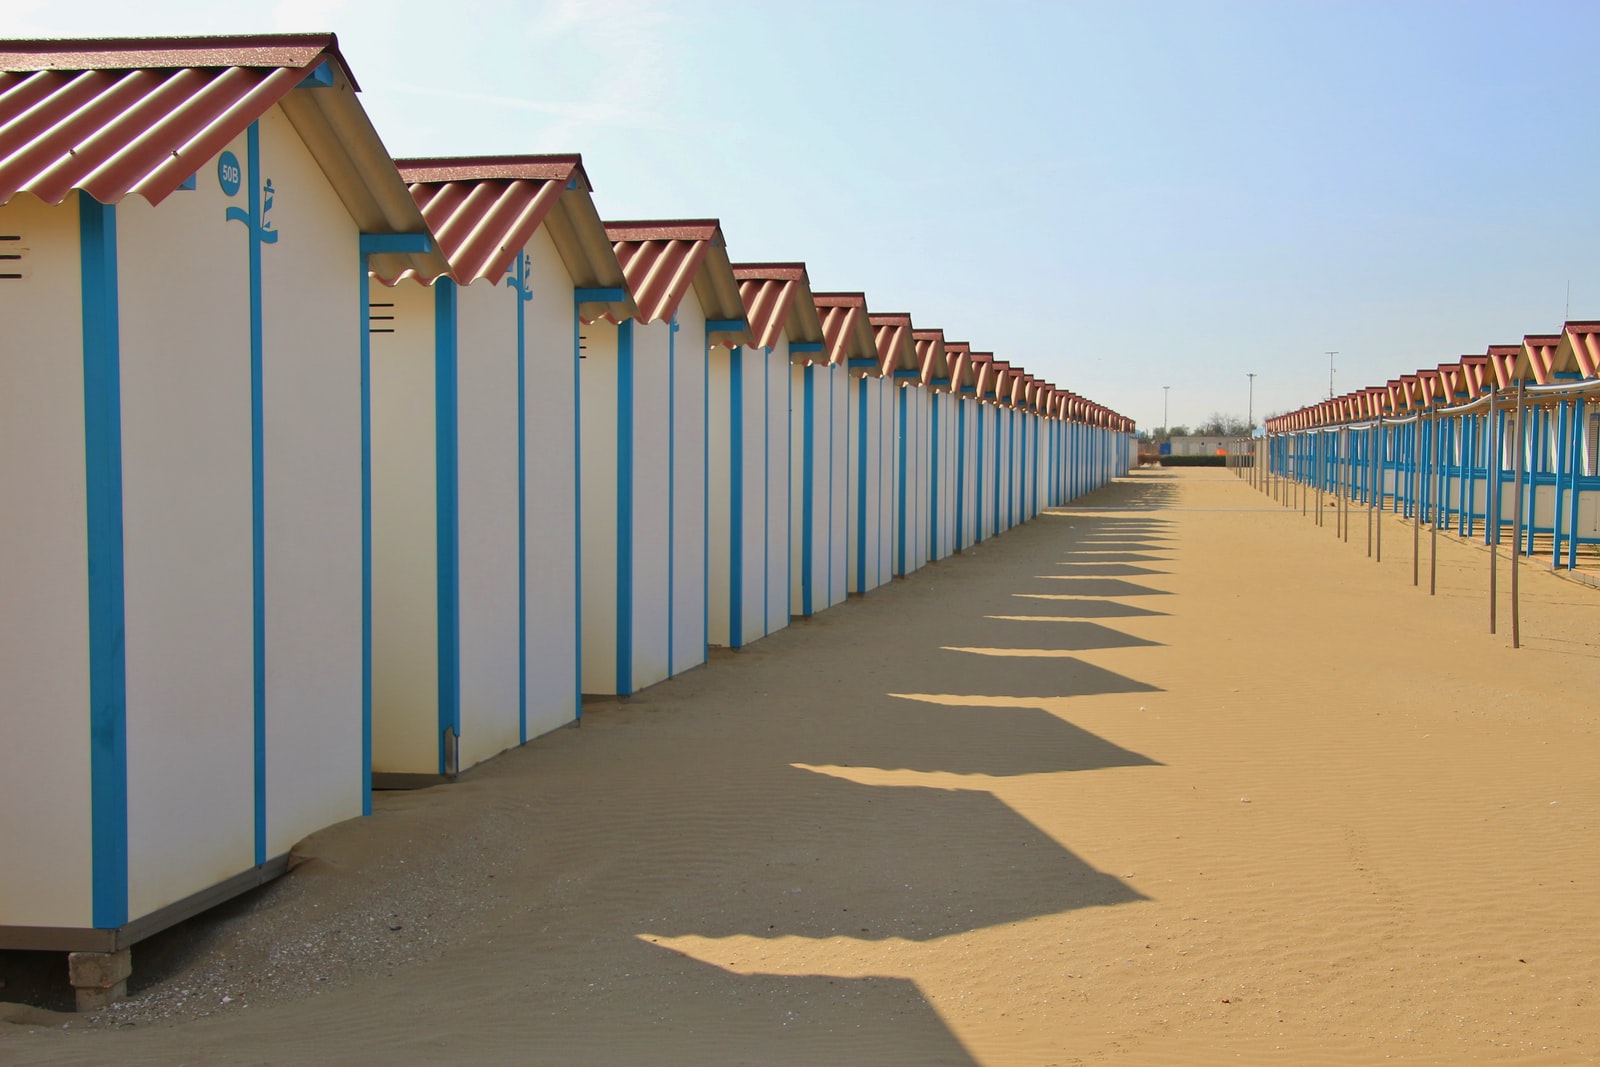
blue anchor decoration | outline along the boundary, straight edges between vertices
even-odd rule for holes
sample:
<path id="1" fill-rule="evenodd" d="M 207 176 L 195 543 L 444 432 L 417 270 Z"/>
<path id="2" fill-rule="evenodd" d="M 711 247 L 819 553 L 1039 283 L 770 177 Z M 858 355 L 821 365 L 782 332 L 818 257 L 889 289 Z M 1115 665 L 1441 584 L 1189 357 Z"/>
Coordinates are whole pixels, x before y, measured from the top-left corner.
<path id="1" fill-rule="evenodd" d="M 528 274 L 531 269 L 531 258 L 525 252 L 517 257 L 514 273 L 506 278 L 505 284 L 517 291 L 521 302 L 531 301 L 533 295 L 528 285 Z"/>

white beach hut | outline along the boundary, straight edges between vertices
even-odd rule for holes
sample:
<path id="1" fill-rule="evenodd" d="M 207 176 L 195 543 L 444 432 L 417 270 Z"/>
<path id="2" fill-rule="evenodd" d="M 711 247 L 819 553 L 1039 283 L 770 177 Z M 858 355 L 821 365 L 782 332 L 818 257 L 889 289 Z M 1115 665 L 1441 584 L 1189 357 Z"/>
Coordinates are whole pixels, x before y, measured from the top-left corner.
<path id="1" fill-rule="evenodd" d="M 927 392 L 927 445 L 926 560 L 934 561 L 944 558 L 955 550 L 955 495 L 957 463 L 956 403 L 951 376 L 951 360 L 946 348 L 942 329 L 916 329 L 913 334 L 922 381 Z"/>
<path id="2" fill-rule="evenodd" d="M 607 222 L 606 230 L 638 311 L 632 319 L 594 321 L 582 329 L 583 692 L 598 695 L 627 695 L 702 663 L 716 636 L 720 548 L 707 537 L 717 527 L 727 479 L 707 443 L 716 439 L 722 396 L 711 367 L 727 368 L 729 348 L 747 339 L 742 303 L 716 220 Z"/>
<path id="3" fill-rule="evenodd" d="M 887 492 L 888 536 L 892 575 L 901 578 L 927 563 L 929 443 L 930 406 L 928 389 L 923 386 L 921 361 L 918 355 L 911 316 L 904 313 L 875 313 L 870 316 L 890 404 L 890 466 L 892 473 Z"/>
<path id="4" fill-rule="evenodd" d="M 122 993 L 131 943 L 284 871 L 291 846 L 309 833 L 367 810 L 368 505 L 363 430 L 368 396 L 366 314 L 368 257 L 382 270 L 440 271 L 422 217 L 364 112 L 333 35 L 0 43 L 0 233 L 22 257 L 0 282 L 0 706 L 0 729 L 12 742 L 0 751 L 0 947 L 73 951 L 80 1006 L 98 1006 Z"/>
<path id="5" fill-rule="evenodd" d="M 716 545 L 727 544 L 728 598 L 726 602 L 728 647 L 740 647 L 788 625 L 794 610 L 792 506 L 794 502 L 791 408 L 795 402 L 793 365 L 820 354 L 824 337 L 803 263 L 762 263 L 733 265 L 750 331 L 750 344 L 732 352 L 727 408 L 730 424 L 727 453 L 730 491 L 728 529 L 715 531 Z"/>
<path id="6" fill-rule="evenodd" d="M 892 578 L 893 468 L 893 407 L 891 403 L 892 380 L 886 382 L 883 376 L 883 359 L 879 352 L 877 331 L 867 324 L 873 336 L 872 355 L 848 360 L 848 394 L 845 424 L 847 447 L 847 543 L 846 564 L 848 592 L 859 594 L 869 592 Z"/>
<path id="7" fill-rule="evenodd" d="M 797 503 L 793 515 L 795 560 L 792 566 L 794 612 L 805 616 L 845 601 L 848 589 L 847 570 L 849 526 L 849 439 L 850 415 L 848 385 L 851 361 L 875 361 L 876 348 L 863 293 L 830 293 L 813 295 L 824 337 L 821 359 L 793 365 L 796 401 L 793 410 L 794 441 L 793 448 Z"/>
<path id="8" fill-rule="evenodd" d="M 952 417 L 950 421 L 952 460 L 951 518 L 953 535 L 952 552 L 959 552 L 977 542 L 979 527 L 979 509 L 975 500 L 978 483 L 977 456 L 979 402 L 976 394 L 977 372 L 969 343 L 946 339 L 945 344 L 946 363 L 949 370 Z"/>
<path id="9" fill-rule="evenodd" d="M 419 785 L 454 776 L 507 749 L 574 720 L 580 713 L 578 676 L 577 373 L 576 327 L 581 319 L 630 313 L 622 272 L 596 211 L 579 157 L 568 155 L 399 160 L 399 168 L 449 264 L 437 279 L 410 273 L 372 296 L 374 541 L 373 775 L 380 786 Z"/>

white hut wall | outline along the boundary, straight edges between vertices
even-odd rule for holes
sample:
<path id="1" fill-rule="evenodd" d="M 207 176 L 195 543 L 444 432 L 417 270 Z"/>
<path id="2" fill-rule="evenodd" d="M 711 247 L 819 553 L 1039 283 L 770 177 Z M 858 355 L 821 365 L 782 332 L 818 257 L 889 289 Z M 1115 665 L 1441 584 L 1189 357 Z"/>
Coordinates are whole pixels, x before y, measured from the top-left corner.
<path id="1" fill-rule="evenodd" d="M 78 200 L 48 207 L 25 193 L 0 207 L 0 234 L 21 238 L 24 279 L 0 281 L 0 487 L 9 518 L 0 527 L 0 659 L 0 701 L 7 737 L 26 732 L 27 744 L 0 744 L 0 809 L 28 816 L 0 818 L 0 925 L 79 927 L 92 920 L 89 609 L 84 362 L 72 356 L 82 351 L 82 290 Z"/>
<path id="2" fill-rule="evenodd" d="M 519 511 L 517 290 L 497 280 L 484 279 L 458 289 L 457 382 L 459 649 L 459 768 L 464 770 L 520 743 L 521 664 L 519 610 Z"/>
<path id="3" fill-rule="evenodd" d="M 581 326 L 580 393 L 581 504 L 582 692 L 588 694 L 616 694 L 618 673 L 618 518 L 618 403 L 619 395 L 618 326 L 602 320 Z"/>
<path id="4" fill-rule="evenodd" d="M 281 239 L 263 251 L 265 376 L 264 380 L 266 657 L 266 856 L 281 855 L 303 837 L 334 822 L 361 814 L 364 806 L 362 696 L 362 468 L 358 426 L 360 406 L 360 274 L 350 265 L 359 232 L 333 187 L 280 109 L 261 119 L 263 173 L 277 188 L 271 220 Z"/>
<path id="5" fill-rule="evenodd" d="M 437 534 L 438 446 L 436 427 L 434 289 L 408 279 L 391 288 L 371 286 L 372 329 L 394 331 L 371 333 L 373 628 L 372 765 L 374 774 L 431 774 L 440 772 L 438 546 Z"/>
<path id="6" fill-rule="evenodd" d="M 882 540 L 884 477 L 883 382 L 876 376 L 852 376 L 847 419 L 850 452 L 848 468 L 848 556 L 849 592 L 867 593 L 881 584 Z"/>
<path id="7" fill-rule="evenodd" d="M 832 552 L 833 524 L 831 520 L 833 428 L 828 414 L 833 401 L 829 366 L 811 364 L 790 367 L 794 400 L 791 428 L 791 524 L 792 528 L 791 579 L 792 611 L 801 616 L 813 614 L 831 605 L 829 564 Z"/>
<path id="8" fill-rule="evenodd" d="M 874 379 L 875 428 L 879 438 L 876 455 L 878 465 L 877 476 L 877 514 L 875 550 L 876 586 L 889 582 L 894 576 L 894 553 L 899 499 L 896 491 L 898 455 L 896 410 L 899 388 L 891 376 Z"/>
<path id="9" fill-rule="evenodd" d="M 706 517 L 707 569 L 706 579 L 708 643 L 713 646 L 730 647 L 732 643 L 731 591 L 733 587 L 731 566 L 734 492 L 732 478 L 733 428 L 729 399 L 732 388 L 734 363 L 739 349 L 718 345 L 709 348 L 707 360 L 707 494 Z"/>
<path id="10" fill-rule="evenodd" d="M 676 674 L 705 662 L 707 643 L 706 583 L 707 571 L 707 371 L 709 355 L 705 334 L 705 314 L 692 290 L 680 304 L 670 358 L 673 404 L 673 423 L 670 434 L 672 461 L 671 495 L 673 516 L 669 594 L 671 622 L 671 672 Z"/>
<path id="11" fill-rule="evenodd" d="M 956 398 L 947 391 L 930 395 L 930 510 L 932 529 L 930 544 L 930 558 L 943 559 L 954 551 L 958 436 L 957 431 Z"/>
<path id="12" fill-rule="evenodd" d="M 853 527 L 850 523 L 851 438 L 850 378 L 847 367 L 831 363 L 827 369 L 829 460 L 829 499 L 828 504 L 829 550 L 826 607 L 845 601 L 850 586 L 849 547 Z"/>
<path id="13" fill-rule="evenodd" d="M 792 381 L 788 340 L 785 333 L 765 356 L 763 371 L 764 410 L 763 415 L 763 553 L 762 560 L 763 576 L 762 635 L 770 634 L 787 626 L 791 617 L 791 467 Z"/>
<path id="14" fill-rule="evenodd" d="M 577 523 L 578 471 L 578 362 L 574 348 L 573 284 L 551 238 L 540 230 L 525 248 L 529 297 L 524 306 L 526 526 L 526 737 L 534 737 L 574 721 L 579 711 Z"/>
<path id="15" fill-rule="evenodd" d="M 734 441 L 734 454 L 730 457 L 734 512 L 739 521 L 729 535 L 734 557 L 729 560 L 730 580 L 734 585 L 730 597 L 730 645 L 737 648 L 760 638 L 765 632 L 766 579 L 767 473 L 766 461 L 768 390 L 768 355 L 761 347 L 745 346 L 736 352 L 733 361 L 735 372 L 729 394 L 730 418 L 736 410 L 741 430 Z"/>
<path id="16" fill-rule="evenodd" d="M 670 320 L 634 325 L 630 383 L 632 418 L 631 438 L 632 452 L 628 481 L 632 490 L 631 533 L 625 540 L 631 544 L 631 671 L 621 692 L 633 692 L 669 677 L 670 545 L 673 498 L 672 473 L 672 431 L 674 419 L 671 370 L 676 348 Z M 626 373 L 629 367 L 620 365 L 619 373 Z"/>

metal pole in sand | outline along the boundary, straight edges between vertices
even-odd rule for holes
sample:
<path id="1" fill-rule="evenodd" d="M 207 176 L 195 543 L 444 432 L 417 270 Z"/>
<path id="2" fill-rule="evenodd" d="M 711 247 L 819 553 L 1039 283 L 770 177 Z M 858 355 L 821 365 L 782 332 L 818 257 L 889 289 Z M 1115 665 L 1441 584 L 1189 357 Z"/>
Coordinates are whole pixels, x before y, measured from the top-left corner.
<path id="1" fill-rule="evenodd" d="M 1413 584 L 1416 588 L 1420 583 L 1420 526 L 1421 504 L 1420 497 L 1421 483 L 1421 434 L 1422 422 L 1420 414 L 1413 417 L 1411 499 L 1413 517 Z"/>
<path id="2" fill-rule="evenodd" d="M 1489 633 L 1497 634 L 1497 592 L 1498 548 L 1500 529 L 1497 488 L 1499 483 L 1499 470 L 1502 453 L 1499 443 L 1500 433 L 1497 403 L 1497 391 L 1491 386 L 1489 401 L 1489 411 L 1485 437 L 1485 538 L 1489 548 Z"/>
<path id="3" fill-rule="evenodd" d="M 1524 452 L 1527 435 L 1524 431 L 1525 406 L 1524 408 L 1525 382 L 1520 379 L 1517 384 L 1516 433 L 1514 508 L 1514 537 L 1510 576 L 1511 594 L 1512 648 L 1520 648 L 1519 559 L 1521 553 Z"/>
<path id="4" fill-rule="evenodd" d="M 1343 440 L 1341 452 L 1345 457 L 1345 476 L 1347 492 L 1344 498 L 1344 510 L 1343 541 L 1348 545 L 1350 526 L 1350 508 L 1353 501 L 1354 485 L 1354 465 L 1349 461 L 1353 458 L 1350 453 L 1352 438 L 1351 430 L 1347 427 L 1342 430 Z"/>
<path id="5" fill-rule="evenodd" d="M 1370 559 L 1373 554 L 1374 483 L 1373 461 L 1377 450 L 1373 447 L 1377 437 L 1377 427 L 1369 427 L 1366 434 L 1367 452 L 1364 465 L 1364 471 L 1366 483 L 1367 523 L 1367 554 Z"/>
<path id="6" fill-rule="evenodd" d="M 1440 473 L 1440 449 L 1438 413 L 1435 408 L 1432 413 L 1431 423 L 1434 463 L 1433 467 L 1434 489 L 1434 508 L 1430 530 L 1430 596 L 1436 595 L 1437 581 L 1437 554 L 1438 530 L 1441 514 L 1439 501 L 1442 489 L 1442 481 Z"/>
<path id="7" fill-rule="evenodd" d="M 1387 474 L 1384 461 L 1387 448 L 1387 436 L 1380 413 L 1378 420 L 1378 439 L 1375 451 L 1377 466 L 1377 509 L 1374 515 L 1375 545 L 1375 561 L 1381 564 L 1382 554 L 1381 531 L 1382 527 L 1381 518 L 1384 508 L 1384 498 L 1386 491 Z"/>

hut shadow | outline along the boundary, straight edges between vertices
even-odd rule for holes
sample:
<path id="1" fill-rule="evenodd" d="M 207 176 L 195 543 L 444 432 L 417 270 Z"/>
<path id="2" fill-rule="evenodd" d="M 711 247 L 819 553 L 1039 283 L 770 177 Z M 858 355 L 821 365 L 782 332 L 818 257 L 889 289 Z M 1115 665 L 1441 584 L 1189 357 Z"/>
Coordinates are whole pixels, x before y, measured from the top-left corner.
<path id="1" fill-rule="evenodd" d="M 1006 647 L 1013 641 L 1032 638 L 1046 640 L 1052 648 L 1067 651 L 1079 651 L 1139 647 L 1160 647 L 1162 643 L 1127 634 L 1107 626 L 1066 615 L 1018 615 L 987 615 L 982 624 L 966 628 L 963 636 L 966 641 L 984 637 L 982 644 L 988 647 Z M 1032 626 L 1018 626 L 1019 623 L 1036 624 Z"/>
<path id="2" fill-rule="evenodd" d="M 1067 594 L 1012 593 L 1008 595 L 1016 598 L 1051 602 L 1051 618 L 1070 619 L 1152 617 L 1169 617 L 1167 613 L 1117 601 L 1075 596 Z"/>
<path id="3" fill-rule="evenodd" d="M 1163 575 L 1171 572 L 1126 562 L 1095 560 L 1089 561 L 1068 560 L 1057 564 L 1063 573 L 1050 577 L 1121 577 L 1143 575 Z"/>
<path id="4" fill-rule="evenodd" d="M 1135 596 L 1172 595 L 1166 591 L 1154 589 L 1124 580 L 1112 578 L 1082 578 L 1069 575 L 1036 575 L 1040 579 L 1050 581 L 1052 592 L 1083 597 L 1116 599 Z"/>
<path id="5" fill-rule="evenodd" d="M 721 952 L 704 959 L 674 946 L 655 943 L 661 935 L 649 933 L 632 936 L 610 948 L 628 978 L 599 996 L 591 995 L 587 981 L 577 987 L 547 979 L 529 990 L 529 1000 L 547 1010 L 528 1014 L 523 1034 L 507 1034 L 506 1049 L 522 1042 L 531 1052 L 521 1062 L 583 1064 L 595 1067 L 630 1067 L 638 1063 L 695 1065 L 760 1062 L 765 1067 L 810 1067 L 817 1064 L 870 1061 L 927 1064 L 936 1067 L 975 1067 L 979 1062 L 948 1027 L 912 979 L 886 974 L 762 973 L 760 953 L 748 945 L 716 946 Z M 693 992 L 672 997 L 670 1016 L 647 1011 L 623 990 L 652 987 Z"/>

